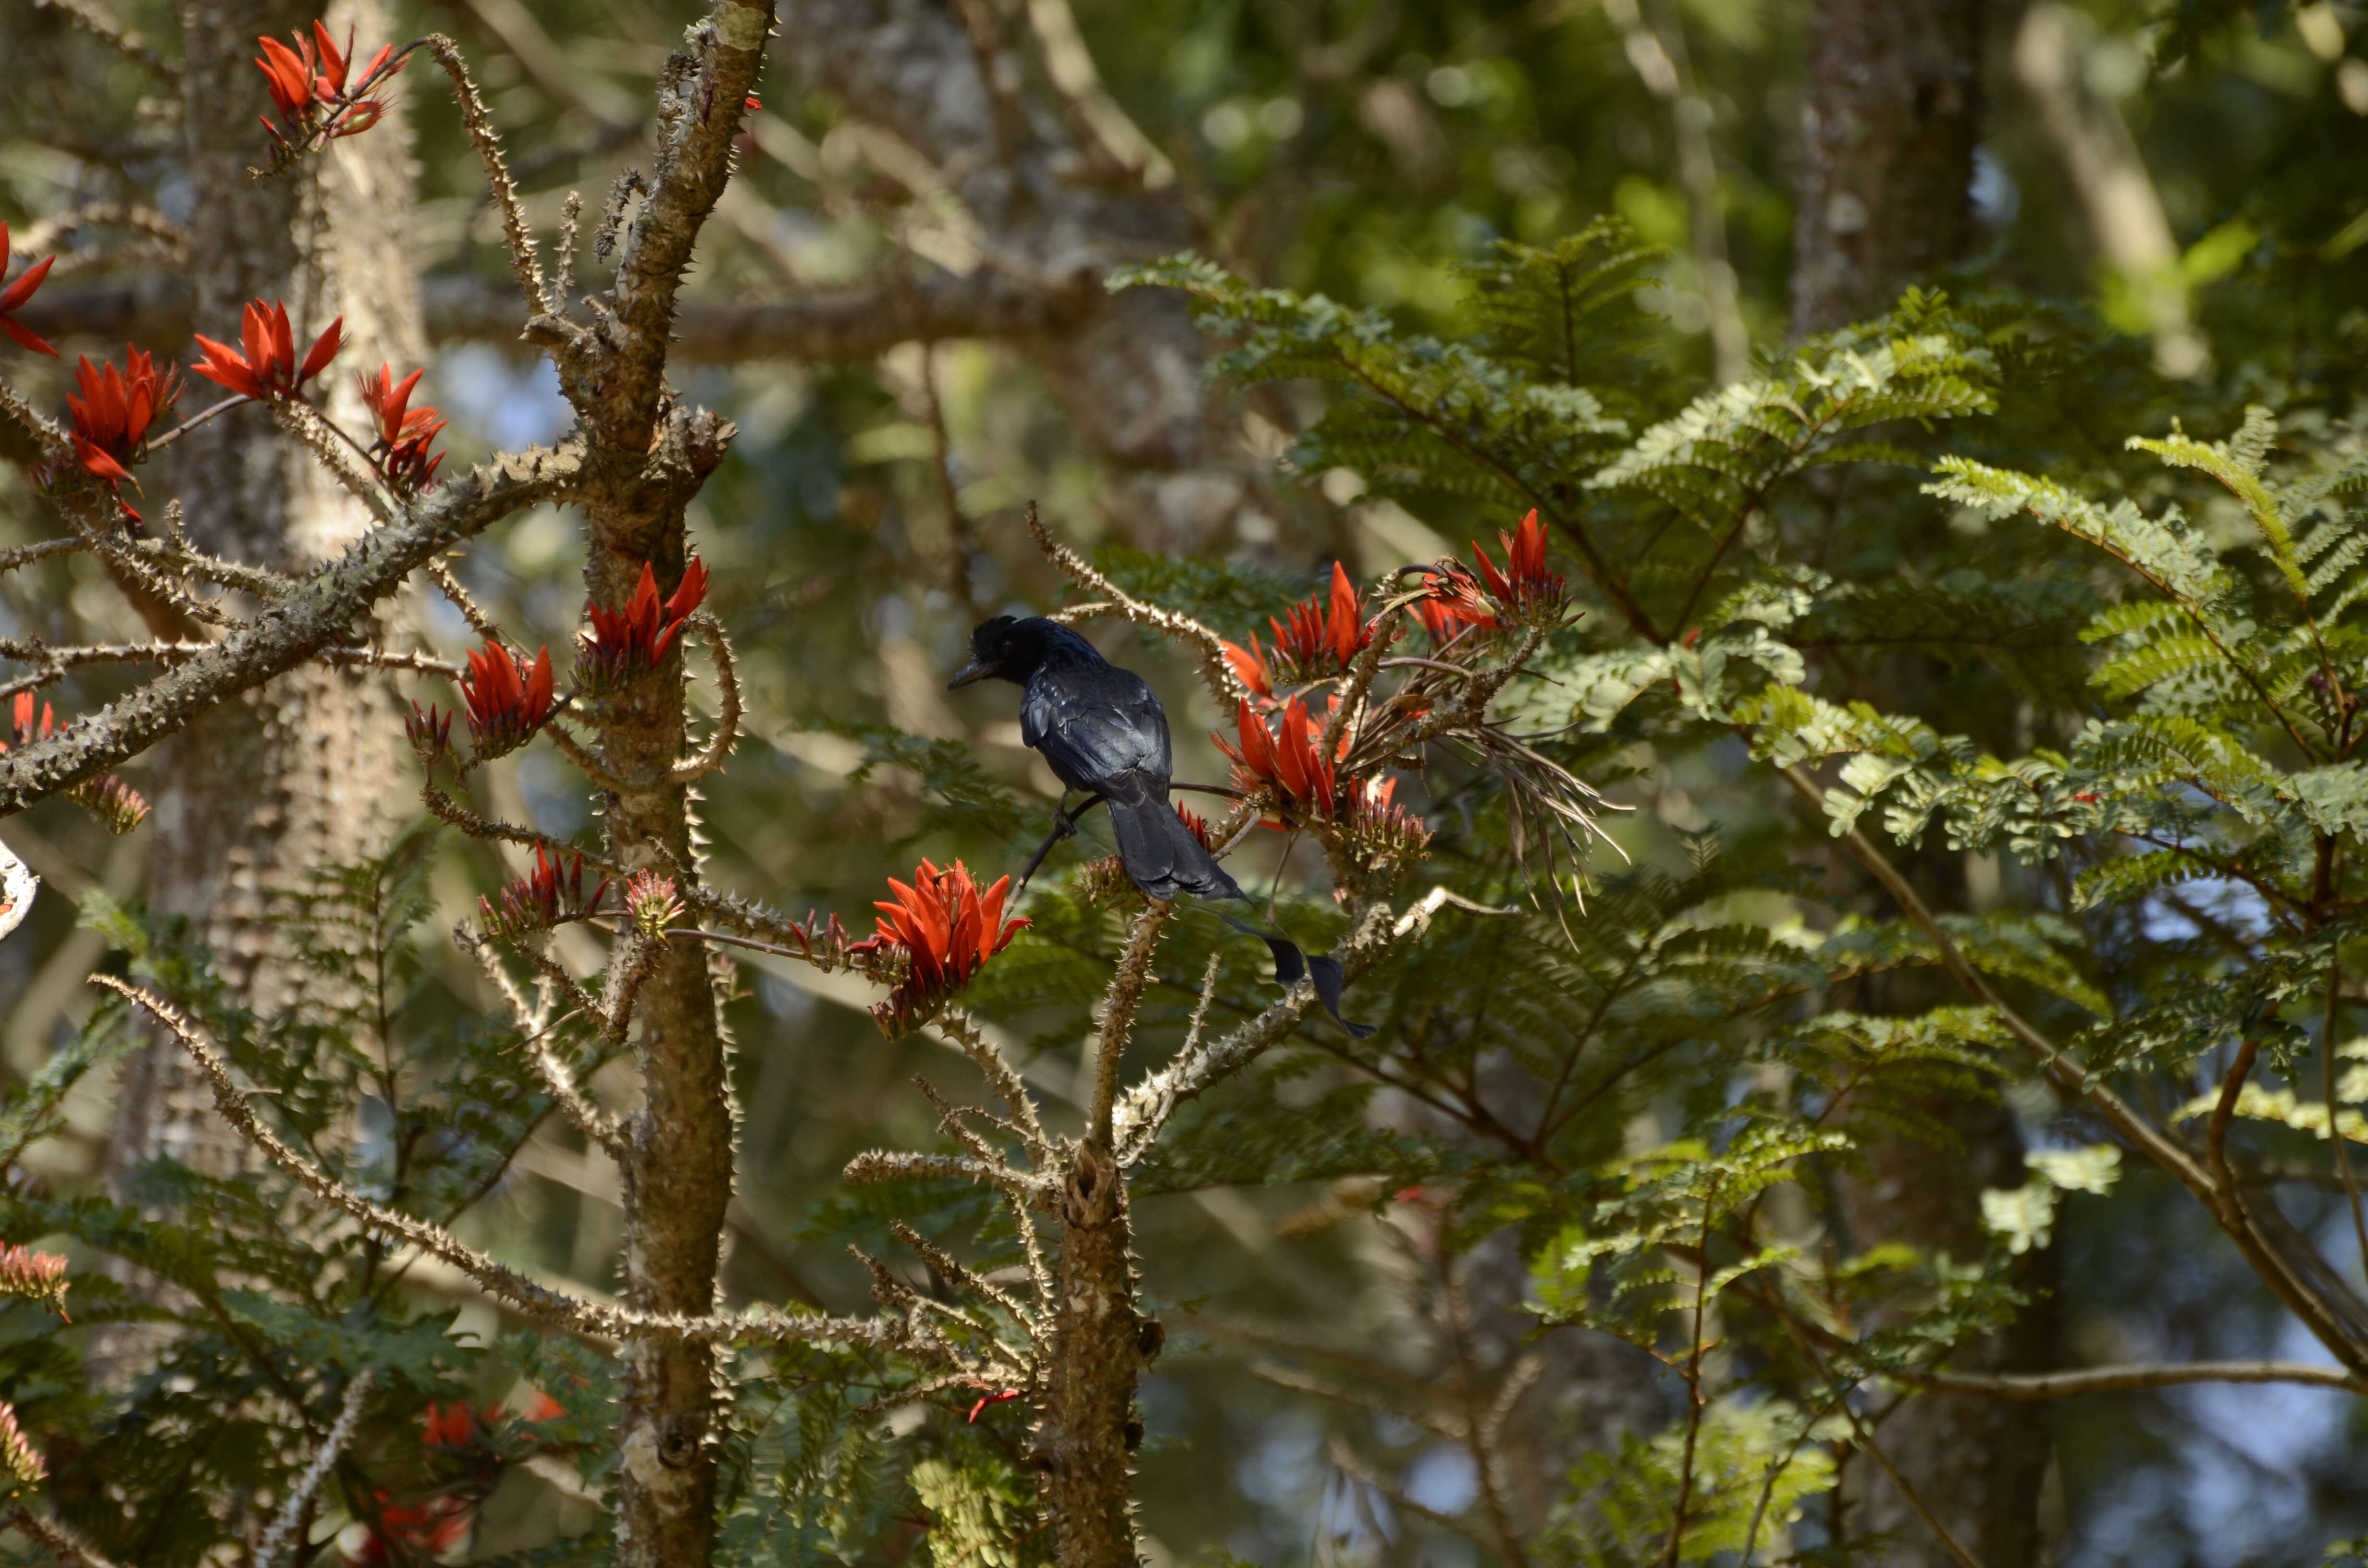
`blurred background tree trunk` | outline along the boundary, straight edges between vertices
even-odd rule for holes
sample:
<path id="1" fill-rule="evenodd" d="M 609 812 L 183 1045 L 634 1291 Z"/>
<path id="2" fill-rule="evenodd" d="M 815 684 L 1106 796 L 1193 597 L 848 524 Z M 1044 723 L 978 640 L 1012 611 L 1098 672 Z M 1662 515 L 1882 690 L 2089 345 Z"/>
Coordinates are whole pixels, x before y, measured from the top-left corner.
<path id="1" fill-rule="evenodd" d="M 1984 125 L 1986 54 L 2012 29 L 2014 0 L 1821 0 L 1812 22 L 1794 233 L 1791 326 L 1803 336 L 1885 310 L 1902 287 L 1968 257 L 1980 237 L 1971 190 Z M 2045 1406 L 1929 1393 L 1906 1400 L 1874 1431 L 1887 1459 L 1958 1542 L 1987 1568 L 2016 1568 L 2040 1561 L 2039 1498 L 2052 1460 Z M 1961 1096 L 1922 1108 L 1955 1137 L 1957 1148 L 1902 1136 L 1871 1152 L 1863 1169 L 1837 1180 L 1838 1210 L 1850 1251 L 1895 1241 L 1937 1249 L 1967 1265 L 1989 1246 L 1980 1208 L 1983 1189 L 2023 1185 L 2022 1145 L 2011 1114 L 2000 1104 Z M 1888 1568 L 1946 1568 L 1953 1560 L 1878 1466 L 1858 1457 L 1839 1496 L 1844 1532 L 1888 1535 L 1892 1543 L 1863 1560 Z M 2049 1301 L 2036 1298 L 2009 1330 L 1961 1350 L 1955 1364 L 1984 1372 L 2042 1370 L 2052 1363 L 2053 1315 Z M 1908 858 L 1907 868 L 1939 908 L 1966 907 L 1963 859 L 1936 847 Z M 1929 657 L 1893 660 L 1900 684 L 1930 693 L 1946 676 Z M 2026 1258 L 2021 1285 L 2037 1296 L 2053 1286 L 2052 1253 L 2035 1251 Z M 1892 998 L 1911 1008 L 1943 1000 L 1944 980 L 1924 995 Z"/>
<path id="2" fill-rule="evenodd" d="M 353 380 L 357 369 L 419 364 L 427 347 L 406 239 L 414 176 L 400 77 L 388 88 L 388 122 L 369 136 L 336 142 L 290 174 L 257 180 L 248 171 L 266 158 L 255 40 L 305 29 L 320 12 L 302 0 L 191 0 L 178 10 L 186 55 L 184 110 L 191 193 L 191 273 L 197 329 L 233 343 L 246 301 L 285 299 L 301 347 L 342 313 L 346 346 L 316 387 L 347 429 L 369 427 Z M 302 980 L 288 963 L 288 937 L 274 922 L 275 898 L 322 870 L 381 853 L 395 818 L 389 806 L 403 744 L 385 681 L 362 674 L 306 668 L 222 710 L 173 743 L 158 777 L 150 902 L 156 910 L 187 915 L 214 953 L 234 1000 L 263 1010 L 286 1006 Z M 187 531 L 199 549 L 296 573 L 334 556 L 362 529 L 368 515 L 257 408 L 241 409 L 191 435 L 160 467 L 163 492 L 190 497 Z M 177 1046 L 162 1040 L 127 1068 L 108 1162 L 113 1174 L 165 1153 L 207 1171 L 231 1170 L 245 1156 Z M 377 0 L 336 0 L 325 15 L 342 50 L 348 31 L 365 55 L 389 38 L 392 22 Z M 192 631 L 166 607 L 147 612 L 159 636 Z M 187 408 L 203 407 L 212 385 L 194 381 L 184 394 Z"/>

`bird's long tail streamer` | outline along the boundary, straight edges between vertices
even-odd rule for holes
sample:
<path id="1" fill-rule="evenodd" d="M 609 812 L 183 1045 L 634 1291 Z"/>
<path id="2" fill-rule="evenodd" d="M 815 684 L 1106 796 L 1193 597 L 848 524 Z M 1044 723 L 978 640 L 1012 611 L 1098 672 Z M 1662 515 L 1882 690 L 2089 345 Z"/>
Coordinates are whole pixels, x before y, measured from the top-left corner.
<path id="1" fill-rule="evenodd" d="M 1287 989 L 1304 978 L 1310 979 L 1326 1011 L 1354 1038 L 1366 1039 L 1375 1032 L 1375 1025 L 1346 1019 L 1341 1011 L 1346 982 L 1345 972 L 1338 960 L 1327 954 L 1305 955 L 1296 943 L 1278 931 L 1260 927 L 1222 910 L 1213 911 L 1224 923 L 1240 932 L 1258 937 L 1268 946 L 1275 965 L 1277 981 Z"/>

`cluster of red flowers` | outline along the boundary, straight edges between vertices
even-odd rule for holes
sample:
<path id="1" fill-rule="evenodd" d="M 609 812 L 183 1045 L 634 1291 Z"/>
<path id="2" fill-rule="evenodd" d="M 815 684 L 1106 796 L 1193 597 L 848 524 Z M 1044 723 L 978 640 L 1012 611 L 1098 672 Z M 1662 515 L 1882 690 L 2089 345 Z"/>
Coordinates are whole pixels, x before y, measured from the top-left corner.
<path id="1" fill-rule="evenodd" d="M 554 704 L 554 676 L 546 644 L 530 663 L 521 654 L 491 642 L 468 655 L 469 673 L 461 682 L 475 759 L 481 762 L 507 754 L 529 741 L 550 717 Z"/>
<path id="2" fill-rule="evenodd" d="M 370 450 L 374 466 L 395 494 L 408 496 L 430 486 L 444 455 L 428 450 L 447 422 L 434 407 L 407 408 L 409 397 L 425 372 L 416 369 L 398 383 L 393 378 L 391 366 L 383 365 L 375 376 L 358 371 L 356 380 L 362 398 L 373 417 L 375 437 Z"/>
<path id="3" fill-rule="evenodd" d="M 886 999 L 872 1009 L 876 1020 L 892 1036 L 916 1020 L 926 1011 L 963 989 L 990 958 L 1003 950 L 1030 922 L 1026 918 L 1002 919 L 1010 880 L 1007 875 L 982 892 L 959 859 L 942 870 L 926 858 L 918 865 L 912 886 L 890 878 L 894 902 L 878 901 L 877 935 L 847 949 L 849 953 L 878 952 L 905 958 L 905 974 Z"/>
<path id="4" fill-rule="evenodd" d="M 201 351 L 201 361 L 192 370 L 237 394 L 257 400 L 293 396 L 324 369 L 342 345 L 342 315 L 333 321 L 310 347 L 300 364 L 295 355 L 295 335 L 283 301 L 267 307 L 259 298 L 247 303 L 244 312 L 241 347 L 235 348 L 198 334 L 194 337 Z"/>
<path id="5" fill-rule="evenodd" d="M 178 375 L 169 365 L 160 370 L 150 354 L 128 345 L 125 367 L 121 371 L 110 361 L 96 368 L 86 357 L 80 358 L 75 376 L 76 393 L 67 396 L 79 466 L 117 492 L 118 503 L 134 522 L 141 515 L 120 501 L 120 484 L 130 480 L 138 489 L 127 465 L 134 460 L 154 421 L 172 408 L 181 392 Z"/>
<path id="6" fill-rule="evenodd" d="M 66 790 L 67 797 L 88 811 L 117 835 L 129 833 L 149 815 L 150 808 L 142 796 L 112 773 L 79 782 Z M 35 720 L 35 699 L 31 692 L 18 692 L 14 699 L 8 739 L 0 740 L 0 753 L 57 733 L 53 709 L 47 702 L 40 704 L 38 725 Z"/>
<path id="7" fill-rule="evenodd" d="M 1314 597 L 1292 608 L 1287 619 L 1269 618 L 1274 636 L 1271 666 L 1256 633 L 1250 633 L 1247 648 L 1227 641 L 1224 645 L 1225 661 L 1238 677 L 1260 699 L 1272 700 L 1278 673 L 1286 682 L 1304 681 L 1346 670 L 1376 634 L 1377 622 L 1361 619 L 1358 594 L 1342 565 L 1336 562 L 1327 604 Z"/>
<path id="8" fill-rule="evenodd" d="M 693 556 L 674 593 L 661 603 L 652 565 L 645 563 L 634 594 L 622 610 L 607 610 L 596 606 L 587 608 L 592 631 L 582 638 L 581 678 L 594 688 L 621 684 L 652 671 L 674 647 L 688 619 L 703 602 L 710 576 L 701 560 Z"/>
<path id="9" fill-rule="evenodd" d="M 42 284 L 56 259 L 53 256 L 28 267 L 15 281 L 0 288 L 0 329 L 23 347 L 36 353 L 55 357 L 57 349 L 11 318 L 11 312 L 27 303 Z M 0 221 L 0 278 L 5 278 L 10 252 L 7 224 Z"/>
<path id="10" fill-rule="evenodd" d="M 358 134 L 373 127 L 384 114 L 384 102 L 359 96 L 404 67 L 409 56 L 387 68 L 393 50 L 384 45 L 353 81 L 354 92 L 347 94 L 353 34 L 349 31 L 345 52 L 339 51 L 323 21 L 314 21 L 310 37 L 296 32 L 294 49 L 267 36 L 256 39 L 263 54 L 256 60 L 282 125 L 297 134 L 294 141 L 268 117 L 258 116 L 273 141 L 275 164 L 287 159 L 315 135 L 332 139 Z"/>
<path id="11" fill-rule="evenodd" d="M 1554 623 L 1567 597 L 1565 577 L 1547 569 L 1546 532 L 1534 507 L 1513 533 L 1499 532 L 1499 542 L 1507 556 L 1507 567 L 1501 572 L 1476 540 L 1470 545 L 1480 574 L 1476 577 L 1458 562 L 1445 559 L 1423 569 L 1429 577 L 1427 593 L 1415 606 L 1435 642 L 1445 642 L 1467 628 L 1492 629 L 1507 625 Z"/>
<path id="12" fill-rule="evenodd" d="M 0 1246 L 0 1296 L 40 1301 L 70 1323 L 64 1303 L 68 1288 L 67 1261 L 63 1256 L 35 1251 L 12 1244 Z"/>
<path id="13" fill-rule="evenodd" d="M 500 891 L 497 903 L 482 896 L 478 899 L 482 929 L 488 937 L 506 938 L 548 929 L 565 922 L 583 918 L 598 912 L 610 881 L 601 877 L 587 899 L 583 892 L 584 868 L 581 854 L 569 856 L 563 864 L 538 846 L 534 870 L 507 883 Z"/>
<path id="14" fill-rule="evenodd" d="M 1292 697 L 1283 706 L 1279 730 L 1272 730 L 1246 699 L 1237 706 L 1237 738 L 1213 737 L 1221 749 L 1235 762 L 1235 783 L 1246 791 L 1269 791 L 1284 809 L 1302 808 L 1315 819 L 1335 824 L 1350 840 L 1392 857 L 1419 852 L 1430 837 L 1421 820 L 1395 804 L 1395 778 L 1342 777 L 1338 767 L 1349 751 L 1351 737 L 1345 733 L 1328 754 L 1322 741 L 1322 726 L 1302 700 Z"/>
<path id="15" fill-rule="evenodd" d="M 1216 744 L 1235 764 L 1235 779 L 1237 786 L 1251 792 L 1269 788 L 1281 792 L 1285 801 L 1313 805 L 1321 817 L 1331 818 L 1341 801 L 1335 769 L 1339 756 L 1346 754 L 1349 737 L 1344 733 L 1333 755 L 1326 756 L 1320 731 L 1302 699 L 1293 697 L 1283 705 L 1280 733 L 1272 733 L 1246 699 L 1239 703 L 1237 716 L 1238 745 L 1216 735 Z"/>

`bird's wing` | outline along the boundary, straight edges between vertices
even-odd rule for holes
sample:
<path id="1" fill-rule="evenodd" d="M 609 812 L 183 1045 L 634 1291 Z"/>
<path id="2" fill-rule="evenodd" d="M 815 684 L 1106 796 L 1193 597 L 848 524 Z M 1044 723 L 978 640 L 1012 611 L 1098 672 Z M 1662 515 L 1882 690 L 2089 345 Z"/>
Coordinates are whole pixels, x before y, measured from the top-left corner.
<path id="1" fill-rule="evenodd" d="M 1162 707 L 1146 684 L 1132 672 L 1108 667 L 1098 669 L 1045 669 L 1030 682 L 1021 708 L 1022 742 L 1039 750 L 1064 783 L 1129 800 L 1165 794 L 1171 767 L 1171 743 Z"/>

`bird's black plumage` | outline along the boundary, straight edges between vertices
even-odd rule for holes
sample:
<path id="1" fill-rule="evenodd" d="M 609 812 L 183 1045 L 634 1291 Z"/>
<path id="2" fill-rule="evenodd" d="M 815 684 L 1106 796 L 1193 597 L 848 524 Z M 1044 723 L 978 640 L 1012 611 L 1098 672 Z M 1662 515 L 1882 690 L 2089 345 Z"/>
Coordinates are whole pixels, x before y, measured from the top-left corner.
<path id="1" fill-rule="evenodd" d="M 1124 870 L 1147 896 L 1166 902 L 1186 894 L 1207 899 L 1244 899 L 1246 895 L 1188 827 L 1169 802 L 1172 747 L 1163 707 L 1147 684 L 1133 672 L 1112 665 L 1082 635 L 1051 619 L 1003 617 L 983 623 L 973 635 L 973 660 L 951 684 L 993 677 L 1022 685 L 1021 728 L 1023 743 L 1041 753 L 1063 785 L 1099 797 L 1107 803 Z"/>
<path id="2" fill-rule="evenodd" d="M 950 688 L 992 677 L 1022 686 L 1022 742 L 1042 754 L 1063 784 L 1107 803 L 1124 870 L 1145 895 L 1165 902 L 1188 893 L 1203 899 L 1248 900 L 1170 805 L 1172 747 L 1163 707 L 1140 676 L 1110 665 L 1082 635 L 1050 619 L 1003 616 L 985 621 L 973 632 L 973 661 L 950 682 Z M 1309 979 L 1326 1010 L 1355 1037 L 1370 1036 L 1373 1026 L 1347 1020 L 1340 1012 L 1346 976 L 1338 960 L 1327 955 L 1306 956 L 1291 938 L 1219 911 L 1224 923 L 1266 942 L 1283 986 Z M 1030 871 L 1068 829 L 1075 815 L 1064 812 Z"/>

